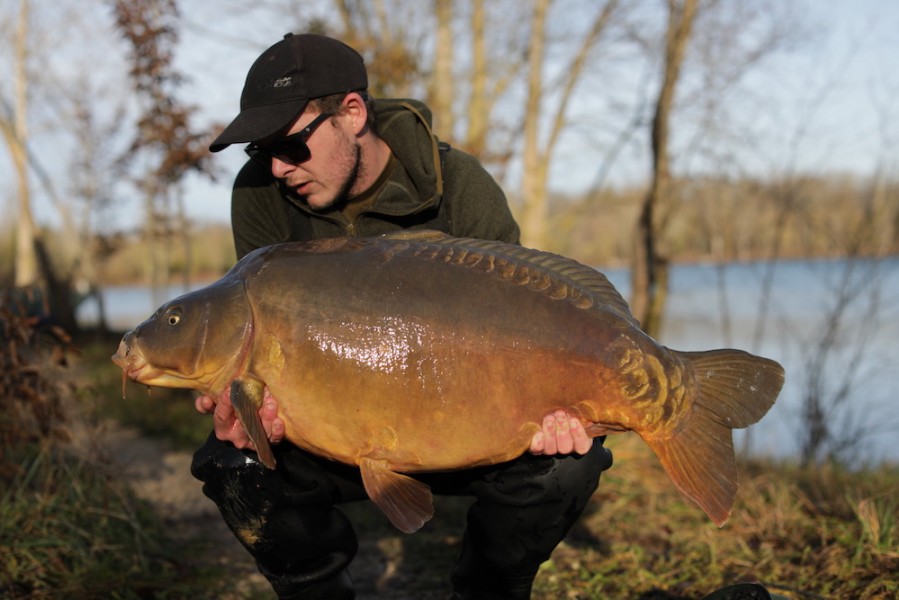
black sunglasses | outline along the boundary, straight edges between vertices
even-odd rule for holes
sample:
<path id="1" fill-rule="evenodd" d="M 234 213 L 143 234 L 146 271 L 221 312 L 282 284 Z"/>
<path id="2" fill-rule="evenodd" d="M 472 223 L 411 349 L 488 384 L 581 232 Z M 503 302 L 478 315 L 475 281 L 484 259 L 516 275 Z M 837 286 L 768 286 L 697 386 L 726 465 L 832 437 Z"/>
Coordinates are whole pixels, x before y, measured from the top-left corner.
<path id="1" fill-rule="evenodd" d="M 321 114 L 313 120 L 302 130 L 266 145 L 258 145 L 251 142 L 244 150 L 250 158 L 267 169 L 271 168 L 272 157 L 291 165 L 297 165 L 310 159 L 311 153 L 307 145 L 307 141 L 319 126 L 336 113 L 330 112 Z"/>

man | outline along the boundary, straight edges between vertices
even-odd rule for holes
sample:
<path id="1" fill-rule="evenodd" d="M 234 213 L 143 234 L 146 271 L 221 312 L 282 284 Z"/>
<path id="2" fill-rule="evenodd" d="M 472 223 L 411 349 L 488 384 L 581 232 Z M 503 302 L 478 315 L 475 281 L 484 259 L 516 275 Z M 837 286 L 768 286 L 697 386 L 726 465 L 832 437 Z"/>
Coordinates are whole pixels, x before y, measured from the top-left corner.
<path id="1" fill-rule="evenodd" d="M 344 235 L 370 236 L 400 229 L 438 229 L 453 235 L 518 243 L 519 231 L 498 185 L 472 156 L 440 144 L 431 132 L 429 111 L 422 103 L 406 100 L 371 100 L 367 93 L 367 74 L 361 56 L 343 43 L 320 35 L 288 35 L 261 55 L 250 69 L 241 98 L 241 112 L 209 148 L 215 152 L 235 143 L 246 143 L 251 159 L 237 176 L 232 197 L 232 225 L 238 257 L 268 244 Z M 213 414 L 215 430 L 193 459 L 192 473 L 204 483 L 204 493 L 217 504 L 230 528 L 254 557 L 280 598 L 353 598 L 353 591 L 347 568 L 358 547 L 353 528 L 335 504 L 365 498 L 358 469 L 319 458 L 285 442 L 274 447 L 278 468 L 270 471 L 257 462 L 225 392 L 219 399 L 197 398 L 197 410 Z M 560 411 L 546 417 L 529 453 L 509 463 L 455 472 L 419 475 L 437 494 L 474 495 L 459 559 L 451 575 L 455 598 L 528 598 L 537 569 L 571 528 L 597 486 L 601 472 L 611 466 L 611 455 L 599 441 L 590 440 L 577 420 Z M 260 415 L 271 442 L 280 442 L 285 434 L 274 397 L 266 396 Z"/>

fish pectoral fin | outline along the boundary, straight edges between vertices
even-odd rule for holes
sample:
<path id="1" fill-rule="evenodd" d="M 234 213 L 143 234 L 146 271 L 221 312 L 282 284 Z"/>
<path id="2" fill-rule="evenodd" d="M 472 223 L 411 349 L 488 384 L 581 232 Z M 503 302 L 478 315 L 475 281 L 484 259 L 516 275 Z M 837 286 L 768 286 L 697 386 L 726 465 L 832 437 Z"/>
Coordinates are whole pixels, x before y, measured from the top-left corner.
<path id="1" fill-rule="evenodd" d="M 371 500 L 384 512 L 393 525 L 405 533 L 414 533 L 432 518 L 434 513 L 433 498 L 429 486 L 411 477 L 391 470 L 386 460 L 380 460 L 364 457 L 358 460 L 364 486 Z"/>
<path id="2" fill-rule="evenodd" d="M 262 383 L 256 381 L 234 380 L 231 385 L 231 399 L 235 412 L 250 440 L 254 445 L 260 462 L 270 469 L 274 469 L 276 462 L 264 428 L 258 412 L 262 404 L 264 387 Z"/>

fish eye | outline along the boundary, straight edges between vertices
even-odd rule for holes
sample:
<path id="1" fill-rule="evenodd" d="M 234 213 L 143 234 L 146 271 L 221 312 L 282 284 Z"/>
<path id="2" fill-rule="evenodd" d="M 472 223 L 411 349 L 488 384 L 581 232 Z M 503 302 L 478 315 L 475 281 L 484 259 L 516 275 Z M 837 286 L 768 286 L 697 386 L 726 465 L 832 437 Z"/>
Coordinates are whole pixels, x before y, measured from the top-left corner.
<path id="1" fill-rule="evenodd" d="M 171 312 L 167 317 L 167 321 L 169 325 L 177 325 L 180 321 L 181 317 L 180 312 Z"/>

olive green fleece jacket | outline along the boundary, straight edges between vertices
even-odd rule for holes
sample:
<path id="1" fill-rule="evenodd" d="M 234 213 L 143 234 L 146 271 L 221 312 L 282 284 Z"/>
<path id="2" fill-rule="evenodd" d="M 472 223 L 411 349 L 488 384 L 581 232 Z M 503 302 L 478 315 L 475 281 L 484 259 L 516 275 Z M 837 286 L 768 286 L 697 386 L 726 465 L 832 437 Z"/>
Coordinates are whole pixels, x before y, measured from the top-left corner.
<path id="1" fill-rule="evenodd" d="M 375 100 L 375 132 L 387 143 L 399 163 L 370 206 L 350 223 L 340 210 L 312 211 L 301 197 L 279 185 L 272 174 L 249 160 L 237 176 L 233 189 L 231 212 L 233 234 L 238 258 L 259 247 L 277 243 L 347 235 L 372 236 L 402 229 L 436 229 L 458 237 L 469 237 L 519 243 L 519 229 L 510 211 L 502 190 L 474 157 L 456 149 L 438 150 L 438 141 L 431 131 L 431 113 L 424 104 L 413 100 Z"/>

